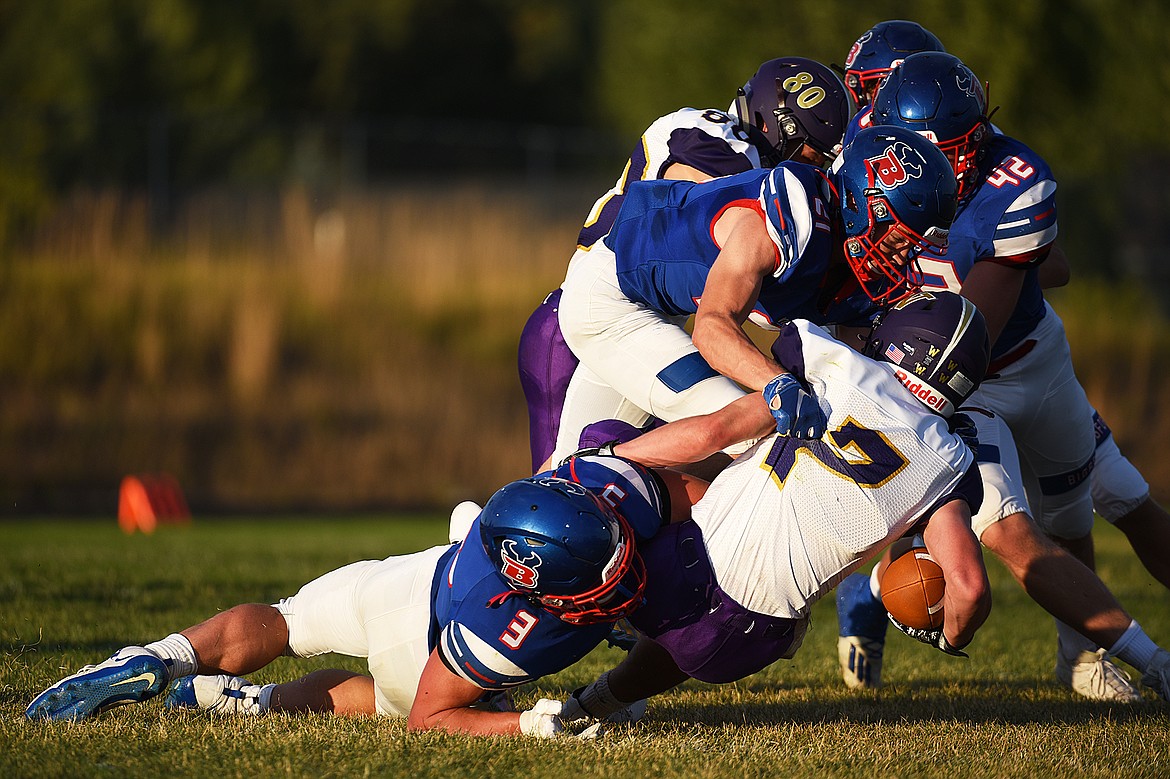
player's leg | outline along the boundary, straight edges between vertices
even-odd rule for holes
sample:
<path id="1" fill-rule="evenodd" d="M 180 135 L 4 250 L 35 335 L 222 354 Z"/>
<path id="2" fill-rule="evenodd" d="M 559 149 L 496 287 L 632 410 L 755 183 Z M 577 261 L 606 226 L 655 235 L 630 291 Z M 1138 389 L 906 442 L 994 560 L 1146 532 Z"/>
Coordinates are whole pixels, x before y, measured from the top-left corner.
<path id="1" fill-rule="evenodd" d="M 103 663 L 87 667 L 52 686 L 31 703 L 26 713 L 31 718 L 80 719 L 121 704 L 144 701 L 154 697 L 165 689 L 169 681 L 199 673 L 248 673 L 268 664 L 283 652 L 287 636 L 283 620 L 273 607 L 261 604 L 247 604 L 234 607 L 188 629 L 143 646 L 124 647 Z"/>
<path id="2" fill-rule="evenodd" d="M 562 291 L 558 289 L 548 295 L 527 321 L 520 336 L 518 355 L 519 376 L 528 407 L 532 464 L 533 473 L 541 471 L 541 465 L 549 459 L 555 447 L 564 403 L 570 380 L 579 362 L 566 343 L 561 333 L 558 314 Z"/>
<path id="3" fill-rule="evenodd" d="M 869 573 L 857 572 L 849 575 L 836 587 L 836 603 L 839 629 L 838 644 L 838 657 L 844 682 L 850 689 L 873 689 L 881 686 L 881 674 L 888 621 L 886 611 L 880 600 L 880 590 L 877 585 L 876 567 Z"/>
<path id="4" fill-rule="evenodd" d="M 1095 440 L 1091 425 L 1069 424 L 1069 418 L 1089 420 L 1093 411 L 1073 370 L 1067 339 L 1060 318 L 1051 310 L 1033 333 L 1040 346 L 1000 370 L 994 381 L 983 384 L 971 401 L 995 411 L 1011 430 L 998 441 L 993 440 L 1005 458 L 1014 442 L 1019 467 L 983 473 L 985 486 L 993 483 L 992 492 L 1017 495 L 1022 486 L 1027 500 L 981 518 L 984 523 L 1018 513 L 1031 518 L 1040 529 L 1089 567 L 1093 567 L 1092 538 L 1093 514 L 1089 478 L 1093 469 Z M 1055 673 L 1060 683 L 1093 700 L 1135 701 L 1140 695 L 1125 675 L 1088 636 L 1081 626 L 1058 619 Z M 980 443 L 987 426 L 982 426 Z M 997 551 L 1010 552 L 1001 545 Z"/>
<path id="5" fill-rule="evenodd" d="M 669 317 L 627 299 L 617 283 L 612 252 L 596 245 L 590 253 L 577 253 L 564 284 L 559 316 L 565 340 L 581 361 L 567 394 L 554 461 L 574 451 L 583 424 L 609 418 L 620 419 L 639 426 L 650 416 L 669 421 L 717 410 L 744 395 L 742 388 L 709 368 L 683 327 L 685 317 Z M 612 408 L 622 398 L 645 415 L 638 419 L 630 418 L 628 409 Z M 586 398 L 598 398 L 605 387 L 613 393 L 607 401 L 586 409 Z"/>
<path id="6" fill-rule="evenodd" d="M 1150 494 L 1149 485 L 1137 469 L 1120 451 L 1109 427 L 1094 410 L 1093 420 L 1096 437 L 1095 467 L 1091 477 L 1093 503 L 1097 513 L 1124 533 L 1139 559 L 1150 574 L 1166 587 L 1170 589 L 1170 514 Z"/>
<path id="7" fill-rule="evenodd" d="M 602 420 L 618 420 L 639 429 L 651 418 L 648 413 L 631 402 L 585 364 L 581 363 L 577 367 L 569 383 L 557 433 L 556 444 L 550 457 L 538 470 L 555 467 L 566 457 L 579 449 L 582 435 L 590 425 Z"/>
<path id="8" fill-rule="evenodd" d="M 1170 513 L 1150 496 L 1132 511 L 1112 523 L 1124 533 L 1139 559 L 1150 574 L 1164 586 L 1170 589 Z"/>
<path id="9" fill-rule="evenodd" d="M 271 695 L 270 710 L 293 713 L 331 713 L 342 716 L 366 716 L 376 714 L 374 680 L 370 676 L 340 669 L 321 669 L 294 681 L 276 685 Z"/>

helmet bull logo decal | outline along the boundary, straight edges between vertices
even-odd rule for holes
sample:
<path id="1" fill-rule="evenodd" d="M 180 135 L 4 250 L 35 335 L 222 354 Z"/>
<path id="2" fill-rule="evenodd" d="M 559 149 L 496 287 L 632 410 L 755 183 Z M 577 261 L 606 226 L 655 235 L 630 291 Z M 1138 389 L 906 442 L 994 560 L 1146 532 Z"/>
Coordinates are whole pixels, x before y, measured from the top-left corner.
<path id="1" fill-rule="evenodd" d="M 897 142 L 892 145 L 880 156 L 867 159 L 866 164 L 872 175 L 880 184 L 883 189 L 892 189 L 910 180 L 921 176 L 925 167 L 925 161 L 919 153 L 903 142 Z"/>
<path id="2" fill-rule="evenodd" d="M 962 69 L 956 75 L 956 82 L 959 89 L 966 95 L 970 97 L 978 97 L 977 83 L 972 77 L 971 72 L 963 72 Z"/>
<path id="3" fill-rule="evenodd" d="M 853 44 L 847 56 L 844 64 L 845 68 L 850 68 L 854 63 L 857 56 L 860 52 L 864 43 L 868 41 L 872 36 L 872 32 L 867 32 Z"/>
<path id="4" fill-rule="evenodd" d="M 543 561 L 535 551 L 523 558 L 518 554 L 515 541 L 511 539 L 506 539 L 501 543 L 502 575 L 517 586 L 534 590 L 537 586 L 539 574 L 537 570 Z"/>

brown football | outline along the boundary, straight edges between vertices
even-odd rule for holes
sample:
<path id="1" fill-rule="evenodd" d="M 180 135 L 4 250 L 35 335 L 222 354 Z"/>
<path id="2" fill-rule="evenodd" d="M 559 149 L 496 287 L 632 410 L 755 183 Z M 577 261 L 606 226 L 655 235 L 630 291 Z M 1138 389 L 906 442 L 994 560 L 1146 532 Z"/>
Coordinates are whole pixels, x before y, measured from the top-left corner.
<path id="1" fill-rule="evenodd" d="M 914 548 L 892 561 L 881 574 L 881 599 L 887 611 L 898 621 L 910 627 L 921 629 L 939 628 L 943 623 L 943 597 L 945 589 L 945 582 L 942 569 L 923 548 Z"/>

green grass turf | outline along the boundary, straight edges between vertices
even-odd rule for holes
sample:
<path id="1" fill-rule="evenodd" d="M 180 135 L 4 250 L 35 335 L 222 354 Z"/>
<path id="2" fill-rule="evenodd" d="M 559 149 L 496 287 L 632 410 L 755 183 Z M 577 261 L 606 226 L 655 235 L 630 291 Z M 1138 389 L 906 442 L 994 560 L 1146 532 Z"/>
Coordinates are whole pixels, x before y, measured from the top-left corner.
<path id="1" fill-rule="evenodd" d="M 655 700 L 642 724 L 613 729 L 597 742 L 485 739 L 439 734 L 408 734 L 402 721 L 315 716 L 214 719 L 200 713 L 167 714 L 158 701 L 118 709 L 81 724 L 28 723 L 21 712 L 42 688 L 83 664 L 103 659 L 119 646 L 153 640 L 239 602 L 273 602 L 322 572 L 351 561 L 410 551 L 445 540 L 445 517 L 198 520 L 189 527 L 165 527 L 152 536 L 124 536 L 112 521 L 42 521 L 0 524 L 0 777 L 67 776 L 205 776 L 616 777 L 895 776 L 1000 777 L 1164 777 L 1170 775 L 1170 706 L 1148 695 L 1140 705 L 1114 706 L 1086 702 L 1055 684 L 1052 672 L 1055 633 L 1051 621 L 990 558 L 995 601 L 992 615 L 972 646 L 970 660 L 954 659 L 895 634 L 887 646 L 884 690 L 850 694 L 840 682 L 835 655 L 836 625 L 831 598 L 817 605 L 809 636 L 797 657 L 735 684 L 717 687 L 693 682 Z M 1096 535 L 1101 575 L 1154 638 L 1170 646 L 1170 595 L 1145 573 L 1119 533 L 1099 522 Z M 575 667 L 520 690 L 519 703 L 562 696 L 621 658 L 618 650 L 600 648 Z M 311 660 L 282 659 L 253 676 L 255 681 L 286 681 L 320 666 L 364 670 L 360 660 L 331 656 Z"/>

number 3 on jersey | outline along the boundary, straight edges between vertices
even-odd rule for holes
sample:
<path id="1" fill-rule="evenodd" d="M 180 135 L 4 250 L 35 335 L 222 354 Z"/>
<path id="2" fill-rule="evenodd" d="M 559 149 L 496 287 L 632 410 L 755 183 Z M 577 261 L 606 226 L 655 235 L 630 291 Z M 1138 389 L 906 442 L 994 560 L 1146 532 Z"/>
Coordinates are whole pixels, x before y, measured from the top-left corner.
<path id="1" fill-rule="evenodd" d="M 519 610 L 500 638 L 500 641 L 511 649 L 519 649 L 540 619 L 524 610 Z"/>

